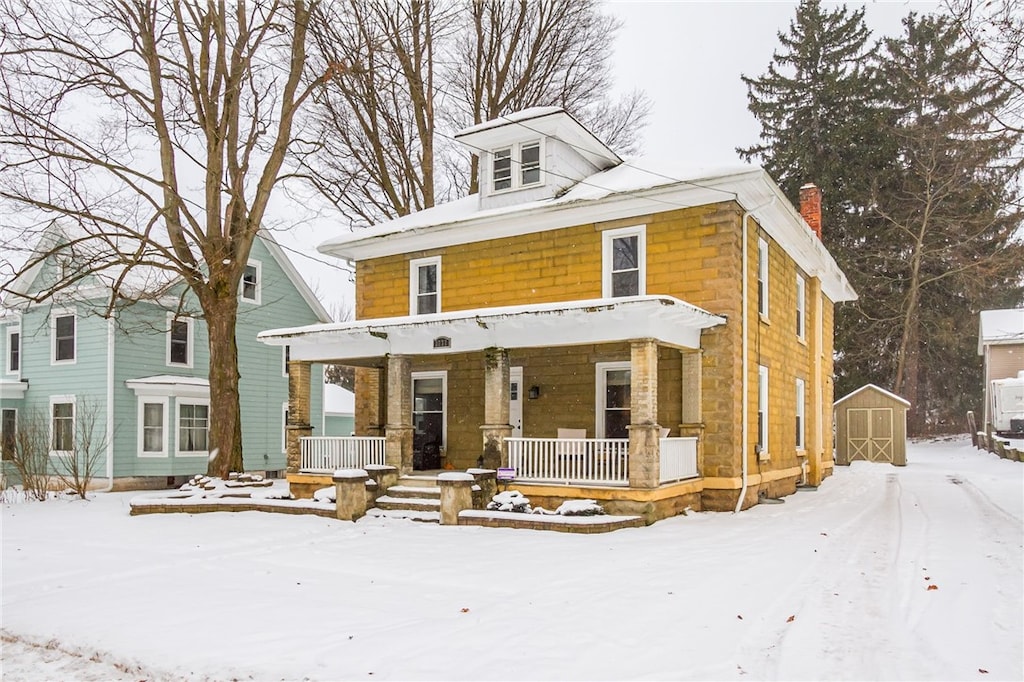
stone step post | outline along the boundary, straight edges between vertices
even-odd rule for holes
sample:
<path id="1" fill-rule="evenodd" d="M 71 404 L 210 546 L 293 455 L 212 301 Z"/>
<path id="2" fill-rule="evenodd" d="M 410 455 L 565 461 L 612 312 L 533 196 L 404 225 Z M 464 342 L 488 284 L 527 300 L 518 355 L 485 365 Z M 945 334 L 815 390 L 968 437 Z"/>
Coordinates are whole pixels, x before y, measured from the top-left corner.
<path id="1" fill-rule="evenodd" d="M 475 483 L 473 475 L 461 472 L 442 472 L 437 478 L 440 489 L 440 524 L 445 525 L 458 525 L 458 516 L 461 511 L 473 508 L 472 489 Z"/>
<path id="2" fill-rule="evenodd" d="M 343 520 L 355 521 L 365 515 L 368 507 L 368 496 L 366 483 L 369 479 L 367 472 L 361 469 L 342 469 L 334 472 L 333 479 L 336 489 L 336 518 Z"/>

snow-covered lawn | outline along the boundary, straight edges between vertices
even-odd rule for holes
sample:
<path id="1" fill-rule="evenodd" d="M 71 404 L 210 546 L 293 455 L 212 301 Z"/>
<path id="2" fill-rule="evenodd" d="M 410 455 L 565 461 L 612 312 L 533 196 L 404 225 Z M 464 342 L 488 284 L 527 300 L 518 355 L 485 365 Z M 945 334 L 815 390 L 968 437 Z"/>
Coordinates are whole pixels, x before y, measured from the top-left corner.
<path id="1" fill-rule="evenodd" d="M 594 536 L 366 519 L 354 524 L 316 517 L 251 512 L 128 516 L 129 493 L 97 495 L 93 500 L 4 505 L 2 513 L 2 678 L 6 680 L 210 680 L 811 679 L 1024 679 L 1024 530 L 1024 464 L 997 459 L 959 440 L 911 445 L 906 468 L 860 463 L 841 469 L 817 491 L 801 491 L 781 504 L 765 504 L 742 514 L 691 514 L 641 528 Z"/>

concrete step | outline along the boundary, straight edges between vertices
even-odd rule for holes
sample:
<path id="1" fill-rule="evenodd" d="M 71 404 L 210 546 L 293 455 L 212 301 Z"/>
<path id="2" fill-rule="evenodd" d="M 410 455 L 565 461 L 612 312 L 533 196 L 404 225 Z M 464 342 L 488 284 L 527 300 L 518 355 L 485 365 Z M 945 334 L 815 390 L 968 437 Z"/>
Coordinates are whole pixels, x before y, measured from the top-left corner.
<path id="1" fill-rule="evenodd" d="M 408 487 L 422 487 L 431 488 L 439 486 L 435 475 L 406 475 L 400 477 L 397 482 L 397 486 Z"/>
<path id="2" fill-rule="evenodd" d="M 417 498 L 440 499 L 440 487 L 436 486 L 432 487 L 418 486 L 395 485 L 389 488 L 386 493 L 389 497 L 406 498 Z"/>
<path id="3" fill-rule="evenodd" d="M 380 509 L 387 510 L 410 511 L 432 511 L 440 513 L 440 499 L 432 499 L 420 497 L 416 498 L 411 498 L 393 497 L 389 495 L 385 495 L 378 498 L 375 505 Z"/>
<path id="4" fill-rule="evenodd" d="M 367 517 L 406 520 L 428 523 L 439 523 L 440 519 L 440 511 L 427 511 L 405 510 L 383 509 L 376 507 L 367 510 Z"/>

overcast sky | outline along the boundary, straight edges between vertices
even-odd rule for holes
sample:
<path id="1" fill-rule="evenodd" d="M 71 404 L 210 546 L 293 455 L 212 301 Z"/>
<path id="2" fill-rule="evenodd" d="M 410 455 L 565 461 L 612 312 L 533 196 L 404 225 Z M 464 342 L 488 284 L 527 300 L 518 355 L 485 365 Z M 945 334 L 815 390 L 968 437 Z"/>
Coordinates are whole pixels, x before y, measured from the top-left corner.
<path id="1" fill-rule="evenodd" d="M 795 13 L 797 2 L 737 1 L 692 1 L 650 2 L 626 0 L 607 0 L 608 10 L 623 20 L 623 26 L 614 39 L 614 61 L 617 89 L 626 91 L 636 87 L 646 92 L 653 104 L 649 124 L 643 135 L 643 155 L 675 160 L 686 166 L 719 166 L 740 163 L 734 149 L 758 141 L 759 126 L 747 109 L 746 88 L 740 79 L 741 74 L 756 76 L 764 73 L 778 44 L 777 33 L 786 30 Z M 902 33 L 901 19 L 912 11 L 926 13 L 938 9 L 939 2 L 896 0 L 867 3 L 866 18 L 875 38 Z M 294 258 L 330 310 L 343 300 L 351 300 L 353 290 L 346 276 L 331 266 L 298 257 Z M 301 226 L 278 238 L 287 245 L 314 253 L 325 228 L 322 220 L 316 229 Z M 332 261 L 329 257 L 316 255 L 318 259 Z M 863 3 L 849 2 L 852 7 Z"/>

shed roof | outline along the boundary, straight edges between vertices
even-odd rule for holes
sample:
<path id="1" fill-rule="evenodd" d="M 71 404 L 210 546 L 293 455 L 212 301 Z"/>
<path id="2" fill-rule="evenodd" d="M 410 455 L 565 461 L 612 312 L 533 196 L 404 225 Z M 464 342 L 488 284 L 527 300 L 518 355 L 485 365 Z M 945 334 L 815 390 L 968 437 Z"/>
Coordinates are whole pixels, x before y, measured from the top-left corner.
<path id="1" fill-rule="evenodd" d="M 833 406 L 835 407 L 861 393 L 867 391 L 871 391 L 876 392 L 892 400 L 902 404 L 909 408 L 912 403 L 903 398 L 874 384 L 867 384 L 860 388 L 835 401 Z"/>

